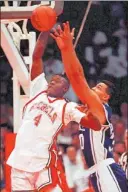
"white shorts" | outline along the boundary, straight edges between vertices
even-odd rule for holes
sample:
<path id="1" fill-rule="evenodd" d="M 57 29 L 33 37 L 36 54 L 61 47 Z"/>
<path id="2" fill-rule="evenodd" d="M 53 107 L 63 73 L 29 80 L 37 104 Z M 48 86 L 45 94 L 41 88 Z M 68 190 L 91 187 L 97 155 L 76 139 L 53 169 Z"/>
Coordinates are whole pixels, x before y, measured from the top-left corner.
<path id="1" fill-rule="evenodd" d="M 13 191 L 20 190 L 18 191 L 27 190 L 33 190 L 38 189 L 38 190 L 44 186 L 49 184 L 52 183 L 51 172 L 50 174 L 50 169 L 43 169 L 42 171 L 34 173 L 27 172 L 12 168 L 11 175 L 11 183 L 12 189 Z"/>

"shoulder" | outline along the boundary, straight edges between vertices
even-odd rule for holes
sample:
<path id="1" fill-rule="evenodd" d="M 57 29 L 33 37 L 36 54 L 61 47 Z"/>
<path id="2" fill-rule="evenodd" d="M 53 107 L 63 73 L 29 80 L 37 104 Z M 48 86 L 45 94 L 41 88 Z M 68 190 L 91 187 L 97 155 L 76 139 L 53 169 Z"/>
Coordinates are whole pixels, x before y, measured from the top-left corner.
<path id="1" fill-rule="evenodd" d="M 105 113 L 108 118 L 109 122 L 110 121 L 112 114 L 112 108 L 107 104 L 103 104 L 104 110 L 105 108 Z"/>
<path id="2" fill-rule="evenodd" d="M 66 102 L 67 107 L 73 109 L 77 109 L 78 105 L 77 103 L 73 102 Z"/>

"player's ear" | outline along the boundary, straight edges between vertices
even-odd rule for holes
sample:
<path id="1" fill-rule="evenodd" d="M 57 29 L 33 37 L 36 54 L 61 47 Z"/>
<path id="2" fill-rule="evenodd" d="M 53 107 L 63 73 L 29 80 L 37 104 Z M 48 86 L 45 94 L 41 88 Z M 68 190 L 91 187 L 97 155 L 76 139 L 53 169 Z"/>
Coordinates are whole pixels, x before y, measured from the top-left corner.
<path id="1" fill-rule="evenodd" d="M 64 87 L 63 90 L 64 95 L 68 90 L 68 87 Z"/>
<path id="2" fill-rule="evenodd" d="M 67 87 L 64 87 L 63 90 L 63 92 L 66 92 L 68 90 Z"/>
<path id="3" fill-rule="evenodd" d="M 107 101 L 110 99 L 110 95 L 106 94 L 103 96 L 103 98 L 106 102 Z"/>

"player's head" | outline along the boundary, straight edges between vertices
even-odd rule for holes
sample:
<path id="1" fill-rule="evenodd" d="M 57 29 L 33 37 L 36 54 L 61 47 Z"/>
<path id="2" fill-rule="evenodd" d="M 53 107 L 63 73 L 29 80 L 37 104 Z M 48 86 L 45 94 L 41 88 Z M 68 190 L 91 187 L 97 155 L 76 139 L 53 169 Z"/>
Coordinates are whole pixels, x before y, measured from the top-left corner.
<path id="1" fill-rule="evenodd" d="M 75 162 L 76 161 L 77 151 L 75 147 L 76 146 L 70 145 L 72 146 L 69 146 L 66 150 L 67 155 L 69 159 L 71 162 Z"/>
<path id="2" fill-rule="evenodd" d="M 52 97 L 63 97 L 66 92 L 68 91 L 69 87 L 70 84 L 68 79 L 66 75 L 67 74 L 61 74 L 57 75 L 54 75 L 49 83 L 47 91 L 47 94 Z"/>
<path id="3" fill-rule="evenodd" d="M 113 83 L 109 81 L 105 80 L 104 80 L 99 83 L 94 87 L 92 89 L 99 97 L 102 102 L 103 103 L 109 102 L 107 101 L 111 98 L 115 91 L 115 87 Z"/>

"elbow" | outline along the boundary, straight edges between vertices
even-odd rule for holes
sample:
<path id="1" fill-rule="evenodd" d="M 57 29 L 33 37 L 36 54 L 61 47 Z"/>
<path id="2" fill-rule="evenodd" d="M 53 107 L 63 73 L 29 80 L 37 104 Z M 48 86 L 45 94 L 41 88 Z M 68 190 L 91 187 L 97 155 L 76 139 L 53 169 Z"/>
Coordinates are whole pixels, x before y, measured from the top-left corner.
<path id="1" fill-rule="evenodd" d="M 92 126 L 91 129 L 95 131 L 100 131 L 102 127 L 101 123 L 98 121 L 100 120 L 98 120 L 95 125 L 96 126 Z"/>
<path id="2" fill-rule="evenodd" d="M 90 128 L 96 131 L 100 131 L 102 127 L 101 123 L 99 119 L 100 118 L 98 118 L 94 115 L 91 113 L 89 113 L 88 116 L 89 121 L 90 125 Z"/>
<path id="3" fill-rule="evenodd" d="M 91 113 L 90 112 L 87 116 L 81 119 L 81 125 L 87 128 L 89 128 L 96 131 L 100 131 L 102 127 L 102 126 L 98 118 Z"/>

